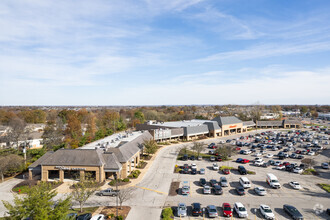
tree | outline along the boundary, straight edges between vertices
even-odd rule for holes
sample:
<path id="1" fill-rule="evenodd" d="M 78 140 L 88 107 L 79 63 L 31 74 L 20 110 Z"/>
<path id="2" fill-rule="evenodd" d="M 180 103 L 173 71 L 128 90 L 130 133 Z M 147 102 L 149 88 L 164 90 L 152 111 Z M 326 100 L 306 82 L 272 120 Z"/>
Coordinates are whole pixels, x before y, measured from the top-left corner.
<path id="1" fill-rule="evenodd" d="M 15 154 L 11 154 L 4 156 L 0 156 L 0 170 L 1 180 L 3 183 L 4 179 L 4 175 L 9 172 L 15 172 L 20 171 L 23 165 L 23 158 Z"/>
<path id="2" fill-rule="evenodd" d="M 66 142 L 70 144 L 72 148 L 77 148 L 78 146 L 79 141 L 82 136 L 81 122 L 79 120 L 76 113 L 71 113 L 67 115 L 67 122 L 68 124 L 65 132 L 67 137 Z"/>
<path id="3" fill-rule="evenodd" d="M 194 141 L 192 149 L 193 150 L 197 153 L 197 158 L 199 156 L 201 152 L 204 148 L 203 149 L 204 143 L 202 142 L 198 142 Z"/>
<path id="4" fill-rule="evenodd" d="M 138 110 L 140 111 L 136 111 L 134 114 L 134 118 L 138 120 L 139 120 L 140 124 L 143 124 L 145 120 L 144 113 L 143 115 L 142 111 Z"/>
<path id="5" fill-rule="evenodd" d="M 10 204 L 10 203 L 6 201 L 2 201 L 8 212 L 10 219 L 15 219 L 19 220 L 21 219 L 30 218 L 34 220 L 51 220 L 64 219 L 71 205 L 71 199 L 72 198 L 68 197 L 63 200 L 53 200 L 57 194 L 56 190 L 52 190 L 51 185 L 43 182 L 39 184 L 28 189 L 26 196 L 22 197 L 15 195 L 14 204 Z"/>
<path id="6" fill-rule="evenodd" d="M 7 134 L 8 142 L 13 142 L 15 143 L 17 148 L 19 147 L 19 141 L 22 137 L 24 140 L 26 134 L 25 130 L 26 124 L 23 120 L 17 117 L 13 118 L 9 121 L 10 131 L 8 135 Z"/>
<path id="7" fill-rule="evenodd" d="M 143 145 L 145 149 L 145 151 L 149 156 L 149 154 L 153 154 L 157 152 L 158 148 L 158 146 L 156 142 L 157 141 L 152 140 L 154 139 L 150 139 L 148 140 L 144 140 Z"/>
<path id="8" fill-rule="evenodd" d="M 81 179 L 81 181 L 80 182 L 73 185 L 73 189 L 71 195 L 73 200 L 78 202 L 80 207 L 80 212 L 82 212 L 82 209 L 87 200 L 93 195 L 95 191 L 97 191 L 99 187 L 98 187 L 96 182 L 88 177 L 89 176 L 85 176 L 85 179 Z"/>
<path id="9" fill-rule="evenodd" d="M 122 204 L 127 201 L 132 197 L 133 192 L 133 188 L 125 188 L 127 189 L 123 189 L 118 192 L 117 196 L 120 204 L 120 208 L 122 208 Z"/>
<path id="10" fill-rule="evenodd" d="M 260 120 L 260 118 L 262 114 L 262 112 L 264 108 L 258 101 L 256 104 L 254 104 L 251 110 L 251 118 L 255 121 Z"/>
<path id="11" fill-rule="evenodd" d="M 87 131 L 93 138 L 95 134 L 97 129 L 96 128 L 96 124 L 95 115 L 92 113 L 90 113 L 87 117 Z"/>
<path id="12" fill-rule="evenodd" d="M 220 146 L 215 150 L 215 153 L 218 153 L 224 161 L 225 160 L 226 160 L 233 155 L 237 153 L 236 148 L 229 144 L 224 144 Z"/>
<path id="13" fill-rule="evenodd" d="M 52 121 L 48 122 L 44 130 L 44 132 L 42 136 L 44 144 L 47 148 L 51 148 L 55 145 L 58 145 L 62 143 L 63 136 L 63 129 L 62 131 L 63 124 L 62 120 L 59 118 L 58 118 L 54 121 Z"/>

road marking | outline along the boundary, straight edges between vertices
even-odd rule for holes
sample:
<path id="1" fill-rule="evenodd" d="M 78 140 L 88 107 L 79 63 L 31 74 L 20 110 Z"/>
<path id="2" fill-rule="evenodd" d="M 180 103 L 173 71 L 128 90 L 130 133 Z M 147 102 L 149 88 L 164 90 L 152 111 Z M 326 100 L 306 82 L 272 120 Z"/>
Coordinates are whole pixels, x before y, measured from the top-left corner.
<path id="1" fill-rule="evenodd" d="M 159 191 L 152 189 L 147 188 L 134 185 L 136 186 L 133 187 L 140 188 L 146 190 L 152 191 L 158 193 L 166 195 L 169 195 L 167 193 Z"/>

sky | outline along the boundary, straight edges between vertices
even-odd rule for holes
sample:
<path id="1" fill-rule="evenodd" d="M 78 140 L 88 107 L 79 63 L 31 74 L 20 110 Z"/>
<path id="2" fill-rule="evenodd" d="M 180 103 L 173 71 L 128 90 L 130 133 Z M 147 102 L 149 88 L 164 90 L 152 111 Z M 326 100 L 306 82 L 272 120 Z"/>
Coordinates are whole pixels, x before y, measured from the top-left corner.
<path id="1" fill-rule="evenodd" d="M 30 0 L 0 0 L 0 105 L 170 105 L 237 104 L 248 105 L 258 103 L 267 105 L 276 104 L 330 104 L 330 1 L 325 0 L 189 0 Z"/>

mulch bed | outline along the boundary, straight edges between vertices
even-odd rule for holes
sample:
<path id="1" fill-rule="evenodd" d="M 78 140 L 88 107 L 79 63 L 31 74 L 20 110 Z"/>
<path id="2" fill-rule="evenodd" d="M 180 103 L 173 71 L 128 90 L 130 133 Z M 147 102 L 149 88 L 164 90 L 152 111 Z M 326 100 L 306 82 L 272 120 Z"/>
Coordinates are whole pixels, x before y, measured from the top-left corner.
<path id="1" fill-rule="evenodd" d="M 100 214 L 102 214 L 109 217 L 108 219 L 113 220 L 117 219 L 115 218 L 116 214 L 116 207 L 114 206 L 106 206 L 108 207 L 104 207 Z M 118 207 L 118 214 L 119 216 L 123 216 L 123 219 L 126 219 L 127 216 L 131 208 L 132 207 L 127 206 L 124 206 L 120 207 L 122 208 Z M 115 217 L 110 217 L 111 214 L 115 215 L 113 216 Z"/>
<path id="2" fill-rule="evenodd" d="M 123 186 L 131 183 L 131 181 L 126 182 L 120 181 L 120 183 L 119 181 L 117 185 L 119 186 Z M 112 185 L 108 184 L 110 186 L 115 187 L 116 185 L 117 184 Z"/>
<path id="3" fill-rule="evenodd" d="M 174 196 L 178 195 L 178 191 L 180 184 L 180 182 L 172 182 L 170 188 L 169 192 L 169 196 Z"/>
<path id="4" fill-rule="evenodd" d="M 150 155 L 143 155 L 142 154 L 141 159 L 145 160 L 149 160 L 153 157 Z"/>
<path id="5" fill-rule="evenodd" d="M 135 167 L 138 169 L 144 169 L 146 167 L 147 163 L 148 162 L 144 162 L 142 163 L 141 161 L 139 165 L 141 165 L 141 167 Z"/>
<path id="6" fill-rule="evenodd" d="M 13 190 L 16 188 L 27 186 L 32 187 L 38 184 L 40 182 L 37 180 L 26 180 L 22 182 L 15 185 L 12 189 L 12 191 L 17 193 L 20 194 L 22 194 Z M 54 185 L 55 182 L 47 182 L 52 184 L 52 187 L 50 188 L 54 189 L 58 187 L 62 184 L 64 183 L 62 182 L 56 182 L 56 185 L 55 183 Z"/>

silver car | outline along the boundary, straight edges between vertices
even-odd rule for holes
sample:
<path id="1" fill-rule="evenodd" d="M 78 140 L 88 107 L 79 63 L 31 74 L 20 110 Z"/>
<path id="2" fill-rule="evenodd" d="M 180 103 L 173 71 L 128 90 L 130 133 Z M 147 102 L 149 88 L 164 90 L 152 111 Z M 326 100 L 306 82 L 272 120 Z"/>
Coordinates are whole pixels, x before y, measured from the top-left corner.
<path id="1" fill-rule="evenodd" d="M 266 190 L 262 187 L 255 187 L 254 190 L 255 191 L 257 195 L 263 196 L 267 194 Z"/>
<path id="2" fill-rule="evenodd" d="M 185 204 L 186 203 L 179 203 L 178 205 L 177 212 L 177 216 L 180 217 L 182 216 L 183 217 L 187 216 L 187 208 Z"/>
<path id="3" fill-rule="evenodd" d="M 190 187 L 188 186 L 183 186 L 182 189 L 182 195 L 188 195 L 190 190 Z"/>
<path id="4" fill-rule="evenodd" d="M 203 193 L 206 194 L 211 194 L 211 190 L 210 186 L 206 185 L 205 185 L 203 189 Z"/>
<path id="5" fill-rule="evenodd" d="M 210 205 L 208 206 L 207 207 L 207 212 L 210 218 L 213 218 L 218 217 L 218 213 L 216 207 L 214 205 Z"/>
<path id="6" fill-rule="evenodd" d="M 228 187 L 228 182 L 226 178 L 227 177 L 222 176 L 224 177 L 220 177 L 220 183 L 221 187 Z"/>

